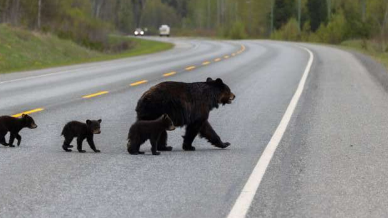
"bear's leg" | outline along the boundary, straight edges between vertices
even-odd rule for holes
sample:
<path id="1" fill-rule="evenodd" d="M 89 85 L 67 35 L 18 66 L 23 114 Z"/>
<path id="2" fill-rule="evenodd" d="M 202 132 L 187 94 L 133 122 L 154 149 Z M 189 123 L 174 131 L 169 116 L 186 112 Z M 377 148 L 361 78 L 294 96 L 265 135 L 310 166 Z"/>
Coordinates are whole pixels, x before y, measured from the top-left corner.
<path id="1" fill-rule="evenodd" d="M 162 151 L 172 151 L 173 148 L 171 146 L 167 146 L 167 137 L 168 139 L 167 131 L 163 131 L 160 136 L 158 141 L 157 142 L 157 150 Z"/>
<path id="2" fill-rule="evenodd" d="M 98 153 L 101 151 L 97 149 L 96 149 L 93 138 L 93 135 L 89 135 L 88 137 L 87 135 L 87 141 L 90 147 L 94 152 Z"/>
<path id="3" fill-rule="evenodd" d="M 210 143 L 216 147 L 223 148 L 225 148 L 229 146 L 231 144 L 228 142 L 222 142 L 220 138 L 214 130 L 208 121 L 206 121 L 200 130 L 200 136 L 207 139 Z"/>
<path id="4" fill-rule="evenodd" d="M 18 141 L 17 144 L 17 146 L 20 146 L 22 137 L 17 133 L 15 136 Z"/>
<path id="5" fill-rule="evenodd" d="M 82 146 L 83 140 L 86 138 L 84 137 L 79 136 L 77 139 L 77 149 L 80 153 L 84 153 L 87 151 L 83 150 L 82 151 Z"/>
<path id="6" fill-rule="evenodd" d="M 13 144 L 15 137 L 14 133 L 11 133 L 10 135 L 9 144 L 8 142 L 9 147 L 15 147 Z"/>
<path id="7" fill-rule="evenodd" d="M 73 136 L 65 136 L 65 140 L 62 147 L 66 152 L 70 152 L 73 150 L 69 149 L 69 148 L 73 147 L 70 145 L 73 139 Z"/>
<path id="8" fill-rule="evenodd" d="M 183 145 L 183 150 L 188 151 L 195 151 L 195 147 L 192 146 L 192 143 L 196 136 L 197 136 L 202 125 L 202 123 L 200 122 L 195 122 L 188 125 L 187 125 L 186 129 L 185 136 L 183 136 L 184 140 Z"/>
<path id="9" fill-rule="evenodd" d="M 151 146 L 151 149 L 152 155 L 160 155 L 160 152 L 157 151 L 157 146 L 158 138 L 161 138 L 158 136 L 152 136 L 150 140 L 152 148 Z"/>
<path id="10" fill-rule="evenodd" d="M 8 146 L 7 142 L 6 144 L 5 136 L 7 132 L 0 132 L 0 144 L 5 145 L 3 146 Z"/>
<path id="11" fill-rule="evenodd" d="M 144 154 L 144 152 L 141 152 L 139 151 L 141 143 L 136 140 L 132 140 L 128 142 L 127 146 L 127 150 L 129 154 L 133 155 Z"/>

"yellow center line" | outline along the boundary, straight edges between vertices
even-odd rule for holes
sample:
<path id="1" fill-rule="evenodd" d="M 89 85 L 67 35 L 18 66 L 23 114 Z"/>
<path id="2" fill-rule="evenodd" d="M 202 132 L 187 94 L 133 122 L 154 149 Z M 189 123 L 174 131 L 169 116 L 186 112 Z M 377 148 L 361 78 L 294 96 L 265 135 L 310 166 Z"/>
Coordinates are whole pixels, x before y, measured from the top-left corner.
<path id="1" fill-rule="evenodd" d="M 130 86 L 135 86 L 149 82 L 146 80 L 140 80 L 142 81 L 135 82 L 130 84 Z"/>
<path id="2" fill-rule="evenodd" d="M 227 55 L 223 57 L 226 59 L 228 59 L 230 57 Z"/>
<path id="3" fill-rule="evenodd" d="M 108 91 L 102 91 L 100 92 L 88 95 L 82 96 L 84 97 L 81 97 L 85 99 L 94 97 L 102 95 L 109 93 Z"/>
<path id="4" fill-rule="evenodd" d="M 191 70 L 192 70 L 196 68 L 195 66 L 190 66 L 184 69 L 188 71 Z"/>
<path id="5" fill-rule="evenodd" d="M 221 58 L 218 58 L 214 60 L 216 62 L 221 61 Z"/>
<path id="6" fill-rule="evenodd" d="M 16 117 L 14 118 L 20 117 L 24 114 L 29 114 L 39 112 L 44 110 L 44 108 L 39 108 L 35 109 L 23 112 L 18 114 L 12 115 L 12 117 Z"/>
<path id="7" fill-rule="evenodd" d="M 243 45 L 241 45 L 241 49 L 237 52 L 237 54 L 241 54 L 242 52 L 246 50 L 246 47 Z M 232 55 L 233 57 L 233 54 Z"/>
<path id="8" fill-rule="evenodd" d="M 202 65 L 207 65 L 211 63 L 212 62 L 207 61 L 205 62 L 203 62 Z"/>
<path id="9" fill-rule="evenodd" d="M 163 74 L 163 77 L 166 77 L 171 76 L 176 74 L 176 72 L 169 72 L 171 73 L 167 73 Z"/>

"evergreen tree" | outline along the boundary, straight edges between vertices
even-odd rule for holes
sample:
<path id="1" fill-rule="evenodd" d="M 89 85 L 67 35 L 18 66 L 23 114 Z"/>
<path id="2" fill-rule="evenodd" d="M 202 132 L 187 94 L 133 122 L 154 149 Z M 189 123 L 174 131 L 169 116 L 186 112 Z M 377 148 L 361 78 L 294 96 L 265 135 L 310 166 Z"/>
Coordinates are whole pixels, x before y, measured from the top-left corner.
<path id="1" fill-rule="evenodd" d="M 322 24 L 326 23 L 327 21 L 327 5 L 326 0 L 308 0 L 307 5 L 311 28 L 312 31 L 316 31 L 320 26 Z"/>
<path id="2" fill-rule="evenodd" d="M 274 9 L 274 26 L 276 29 L 280 29 L 284 24 L 286 24 L 291 17 L 295 16 L 296 12 L 296 10 L 295 1 L 285 0 L 275 0 Z"/>

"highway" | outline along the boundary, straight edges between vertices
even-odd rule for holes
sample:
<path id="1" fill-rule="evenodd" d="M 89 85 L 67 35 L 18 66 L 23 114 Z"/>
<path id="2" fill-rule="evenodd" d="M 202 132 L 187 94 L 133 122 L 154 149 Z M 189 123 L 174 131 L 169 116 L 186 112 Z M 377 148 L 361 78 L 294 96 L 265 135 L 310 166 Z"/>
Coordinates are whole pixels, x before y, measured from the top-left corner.
<path id="1" fill-rule="evenodd" d="M 388 212 L 388 154 L 386 145 L 388 124 L 388 77 L 383 67 L 364 56 L 326 46 L 258 40 L 225 41 L 189 38 L 163 38 L 176 45 L 174 49 L 160 53 L 117 60 L 0 75 L 0 115 L 19 115 L 27 112 L 34 118 L 38 128 L 33 130 L 25 129 L 20 132 L 23 139 L 21 146 L 15 148 L 0 146 L 0 217 L 186 217 L 231 217 L 384 217 Z M 205 81 L 207 77 L 222 79 L 236 96 L 233 103 L 211 111 L 209 121 L 223 141 L 230 142 L 231 146 L 226 149 L 213 148 L 207 141 L 198 137 L 194 140 L 195 152 L 182 151 L 183 128 L 169 133 L 168 144 L 174 150 L 152 157 L 149 142 L 141 146 L 147 155 L 130 156 L 126 150 L 128 129 L 136 118 L 135 106 L 140 96 L 152 86 L 163 81 L 175 81 L 190 82 Z M 95 136 L 96 146 L 102 153 L 94 153 L 84 141 L 86 153 L 64 152 L 61 147 L 64 139 L 60 136 L 63 125 L 72 120 L 86 121 L 86 119 L 102 119 L 101 134 Z M 254 189 L 244 189 L 250 180 Z"/>

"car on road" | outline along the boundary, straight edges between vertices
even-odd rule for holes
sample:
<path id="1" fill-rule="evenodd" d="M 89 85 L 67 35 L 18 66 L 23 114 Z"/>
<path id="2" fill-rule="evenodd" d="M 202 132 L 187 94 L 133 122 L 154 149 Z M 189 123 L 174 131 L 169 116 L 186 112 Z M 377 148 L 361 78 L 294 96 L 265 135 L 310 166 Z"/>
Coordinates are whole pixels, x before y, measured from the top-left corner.
<path id="1" fill-rule="evenodd" d="M 145 33 L 144 30 L 143 30 L 140 28 L 136 28 L 134 32 L 134 35 L 137 36 L 144 36 Z"/>
<path id="2" fill-rule="evenodd" d="M 169 37 L 170 35 L 170 27 L 167 25 L 161 25 L 159 29 L 159 34 L 162 38 L 162 36 L 166 36 Z"/>

